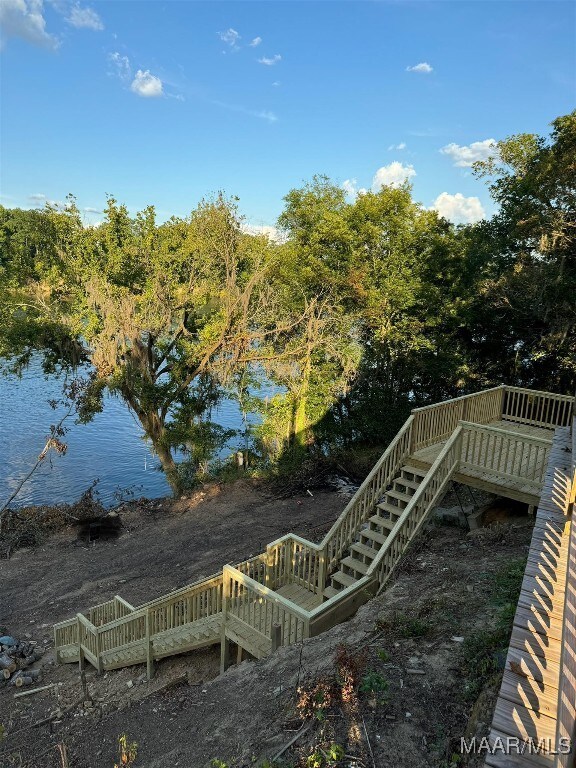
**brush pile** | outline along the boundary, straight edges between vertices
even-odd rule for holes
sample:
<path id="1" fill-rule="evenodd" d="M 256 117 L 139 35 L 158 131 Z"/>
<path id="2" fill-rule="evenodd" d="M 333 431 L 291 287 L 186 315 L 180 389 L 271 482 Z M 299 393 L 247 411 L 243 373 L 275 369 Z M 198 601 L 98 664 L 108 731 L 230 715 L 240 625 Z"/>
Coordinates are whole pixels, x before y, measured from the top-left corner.
<path id="1" fill-rule="evenodd" d="M 31 685 L 40 679 L 41 673 L 40 669 L 31 669 L 32 665 L 43 656 L 44 650 L 38 646 L 37 641 L 20 640 L 8 635 L 1 635 L 0 640 L 0 684 L 14 686 L 19 688 L 26 685 Z"/>

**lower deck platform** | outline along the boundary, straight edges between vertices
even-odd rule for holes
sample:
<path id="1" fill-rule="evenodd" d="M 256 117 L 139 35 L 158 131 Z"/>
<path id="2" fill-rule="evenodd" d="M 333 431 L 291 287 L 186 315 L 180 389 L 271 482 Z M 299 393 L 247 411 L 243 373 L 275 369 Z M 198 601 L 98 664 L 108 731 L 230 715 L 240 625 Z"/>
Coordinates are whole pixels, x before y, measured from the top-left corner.
<path id="1" fill-rule="evenodd" d="M 540 498 L 539 483 L 533 483 L 522 478 L 537 477 L 544 472 L 548 460 L 543 452 L 533 451 L 527 444 L 521 456 L 504 454 L 504 460 L 508 459 L 508 466 L 504 465 L 501 471 L 495 472 L 480 466 L 463 468 L 453 476 L 455 481 L 476 488 L 513 499 L 537 507 Z M 527 436 L 550 442 L 551 432 L 547 429 L 501 420 L 490 423 L 487 427 L 506 431 L 508 436 L 517 435 L 521 438 Z M 413 453 L 409 460 L 410 465 L 429 470 L 447 441 L 443 440 L 425 447 Z M 482 443 L 478 443 L 478 452 L 482 452 Z M 478 456 L 478 465 L 482 464 L 481 456 Z"/>

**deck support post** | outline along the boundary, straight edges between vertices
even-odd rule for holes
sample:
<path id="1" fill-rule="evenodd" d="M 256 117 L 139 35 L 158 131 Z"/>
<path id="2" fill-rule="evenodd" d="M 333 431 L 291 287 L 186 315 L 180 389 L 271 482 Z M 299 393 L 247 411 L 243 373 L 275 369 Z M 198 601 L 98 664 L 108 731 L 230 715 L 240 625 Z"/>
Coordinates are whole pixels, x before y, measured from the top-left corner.
<path id="1" fill-rule="evenodd" d="M 230 598 L 230 579 L 227 572 L 227 567 L 224 565 L 223 574 L 222 597 L 222 613 L 221 636 L 221 648 L 220 675 L 230 666 L 230 642 L 226 635 L 226 622 L 228 609 Z"/>
<path id="2" fill-rule="evenodd" d="M 145 615 L 145 641 L 146 653 L 147 675 L 147 679 L 150 680 L 153 678 L 154 674 L 153 643 L 150 629 L 150 614 L 148 609 Z"/>
<path id="3" fill-rule="evenodd" d="M 235 663 L 239 664 L 241 663 L 243 659 L 244 651 L 243 647 L 240 645 L 238 645 L 237 650 L 237 662 Z"/>
<path id="4" fill-rule="evenodd" d="M 101 653 L 100 640 L 100 633 L 98 628 L 96 628 L 96 648 L 97 670 L 97 674 L 100 675 L 103 673 L 103 661 Z"/>
<path id="5" fill-rule="evenodd" d="M 274 623 L 272 627 L 271 639 L 272 643 L 271 651 L 274 652 L 282 645 L 282 625 L 278 623 Z"/>
<path id="6" fill-rule="evenodd" d="M 318 594 L 322 595 L 325 589 L 326 575 L 327 545 L 325 545 L 319 553 L 318 581 Z"/>
<path id="7" fill-rule="evenodd" d="M 84 653 L 82 647 L 81 629 L 81 625 L 79 617 L 79 614 L 77 614 L 77 626 L 78 648 L 78 656 L 79 672 L 82 673 L 85 668 L 85 658 Z"/>

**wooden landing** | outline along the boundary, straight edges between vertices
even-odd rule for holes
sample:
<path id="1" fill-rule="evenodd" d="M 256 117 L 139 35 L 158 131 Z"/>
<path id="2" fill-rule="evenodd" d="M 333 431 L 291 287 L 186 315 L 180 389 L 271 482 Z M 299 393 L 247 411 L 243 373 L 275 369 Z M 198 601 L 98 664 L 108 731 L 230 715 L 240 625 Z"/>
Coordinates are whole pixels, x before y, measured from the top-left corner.
<path id="1" fill-rule="evenodd" d="M 540 494 L 536 484 L 528 482 L 520 477 L 508 476 L 504 474 L 494 474 L 488 470 L 476 469 L 462 469 L 453 476 L 455 481 L 499 495 L 504 495 L 509 498 L 535 506 L 539 503 Z M 504 430 L 509 433 L 551 440 L 554 434 L 552 430 L 503 420 L 491 422 L 488 426 Z M 441 441 L 416 451 L 407 462 L 420 468 L 429 469 L 440 453 L 446 441 Z M 539 457 L 529 450 L 526 450 L 522 465 L 522 475 L 526 478 L 545 468 L 539 462 Z M 514 474 L 509 471 L 508 475 Z"/>
<path id="2" fill-rule="evenodd" d="M 544 748 L 537 754 L 530 754 L 526 747 L 523 754 L 504 754 L 500 752 L 487 756 L 485 765 L 500 768 L 518 766 L 555 766 L 557 756 L 549 752 L 556 749 L 559 690 L 561 686 L 561 659 L 564 604 L 571 523 L 566 515 L 571 484 L 571 464 L 570 437 L 568 428 L 561 428 L 556 431 L 551 450 L 539 507 L 537 513 L 527 564 L 515 618 L 501 687 L 494 714 L 490 736 L 490 744 L 507 744 L 509 738 L 517 738 L 522 743 L 542 744 Z"/>
<path id="3" fill-rule="evenodd" d="M 312 592 L 297 584 L 287 584 L 276 590 L 278 594 L 282 596 L 306 610 L 310 611 L 322 604 L 323 600 L 322 596 Z"/>

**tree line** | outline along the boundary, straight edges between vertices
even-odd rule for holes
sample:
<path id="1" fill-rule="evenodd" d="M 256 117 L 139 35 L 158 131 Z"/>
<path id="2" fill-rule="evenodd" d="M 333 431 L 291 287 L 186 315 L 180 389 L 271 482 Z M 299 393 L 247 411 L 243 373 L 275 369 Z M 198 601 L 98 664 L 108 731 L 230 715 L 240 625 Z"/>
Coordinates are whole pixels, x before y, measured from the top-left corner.
<path id="1" fill-rule="evenodd" d="M 64 206 L 30 210 L 0 208 L 0 358 L 6 370 L 22 371 L 38 353 L 48 374 L 89 365 L 89 381 L 82 398 L 79 418 L 87 420 L 101 408 L 105 389 L 121 397 L 142 425 L 176 491 L 183 482 L 182 468 L 175 462 L 175 450 L 185 449 L 196 467 L 226 435 L 207 416 L 223 395 L 237 397 L 243 410 L 264 408 L 257 390 L 264 380 L 277 386 L 256 435 L 256 452 L 270 463 L 363 446 L 381 446 L 391 438 L 410 408 L 504 382 L 572 394 L 576 388 L 576 112 L 554 120 L 549 138 L 524 133 L 499 142 L 495 156 L 474 166 L 475 175 L 485 178 L 498 208 L 491 220 L 458 227 L 413 200 L 410 186 L 388 187 L 348 200 L 342 189 L 322 175 L 286 195 L 279 222 L 280 241 L 246 232 L 236 198 L 221 195 L 202 201 L 189 216 L 159 223 L 152 205 L 131 218 L 125 205 L 110 196 L 100 226 L 85 227 L 73 196 Z"/>

